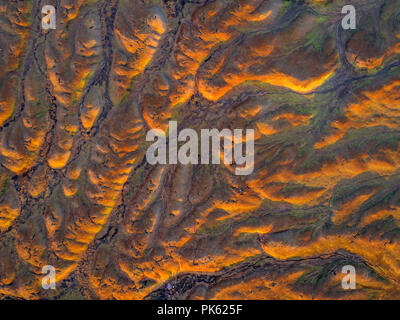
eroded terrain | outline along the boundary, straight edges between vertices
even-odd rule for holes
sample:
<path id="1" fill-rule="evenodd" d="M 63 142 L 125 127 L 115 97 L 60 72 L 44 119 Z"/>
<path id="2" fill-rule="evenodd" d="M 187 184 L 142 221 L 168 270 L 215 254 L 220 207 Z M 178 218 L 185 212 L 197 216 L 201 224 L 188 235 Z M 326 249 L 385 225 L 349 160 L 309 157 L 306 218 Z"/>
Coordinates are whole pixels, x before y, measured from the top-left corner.
<path id="1" fill-rule="evenodd" d="M 292 1 L 272 0 L 50 0 L 0 1 L 0 298 L 51 299 L 400 299 L 400 0 L 361 1 L 321 0 Z M 180 128 L 255 129 L 255 166 L 252 175 L 238 176 L 230 165 L 150 165 L 146 160 L 146 132 L 151 129 L 167 129 L 169 119 L 177 121 Z M 41 29 L 41 8 L 48 3 L 56 8 L 57 26 L 54 31 Z M 351 3 L 357 8 L 357 29 L 343 31 L 341 7 Z M 42 266 L 51 265 L 57 269 L 57 290 L 41 289 Z M 357 290 L 342 290 L 343 265 L 353 265 L 357 271 Z"/>

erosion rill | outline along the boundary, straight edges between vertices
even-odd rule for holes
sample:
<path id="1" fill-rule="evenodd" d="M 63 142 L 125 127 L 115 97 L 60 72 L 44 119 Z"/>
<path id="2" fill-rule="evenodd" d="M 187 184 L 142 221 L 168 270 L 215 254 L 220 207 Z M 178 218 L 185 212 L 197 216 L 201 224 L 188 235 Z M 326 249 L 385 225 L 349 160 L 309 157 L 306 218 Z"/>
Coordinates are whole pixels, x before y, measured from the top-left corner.
<path id="1" fill-rule="evenodd" d="M 0 1 L 0 298 L 62 299 L 400 299 L 400 0 L 355 1 L 207 0 L 192 1 L 156 0 L 50 0 Z M 250 174 L 236 175 L 236 163 L 150 164 L 146 158 L 148 131 L 157 129 L 167 133 L 170 121 L 176 121 L 179 130 L 191 128 L 200 136 L 201 129 L 254 130 L 254 169 Z M 351 265 L 357 270 L 357 290 L 342 290 L 342 266 Z M 356 28 L 342 28 L 342 6 L 352 4 L 356 9 Z M 42 268 L 49 265 L 56 269 L 56 290 L 44 290 Z M 55 6 L 55 29 L 42 27 L 42 6 Z"/>

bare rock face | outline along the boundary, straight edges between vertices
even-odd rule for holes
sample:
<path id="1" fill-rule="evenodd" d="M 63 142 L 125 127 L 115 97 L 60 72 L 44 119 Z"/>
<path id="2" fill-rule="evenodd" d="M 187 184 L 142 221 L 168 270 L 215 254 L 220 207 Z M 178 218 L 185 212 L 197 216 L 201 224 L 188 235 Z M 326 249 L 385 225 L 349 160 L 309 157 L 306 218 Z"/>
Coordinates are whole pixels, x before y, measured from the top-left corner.
<path id="1" fill-rule="evenodd" d="M 357 28 L 345 31 L 341 26 L 343 1 L 221 0 L 180 1 L 168 0 L 10 1 L 0 0 L 0 283 L 0 298 L 63 299 L 399 299 L 400 227 L 400 0 L 352 1 L 357 10 Z M 252 175 L 236 176 L 233 165 L 148 164 L 146 133 L 151 129 L 167 130 L 170 120 L 178 121 L 178 128 L 255 129 L 255 163 Z M 41 29 L 41 7 L 47 3 L 56 6 L 56 30 Z M 357 271 L 357 290 L 342 290 L 342 266 L 353 265 Z M 57 290 L 44 290 L 41 285 L 43 266 L 56 267 Z"/>

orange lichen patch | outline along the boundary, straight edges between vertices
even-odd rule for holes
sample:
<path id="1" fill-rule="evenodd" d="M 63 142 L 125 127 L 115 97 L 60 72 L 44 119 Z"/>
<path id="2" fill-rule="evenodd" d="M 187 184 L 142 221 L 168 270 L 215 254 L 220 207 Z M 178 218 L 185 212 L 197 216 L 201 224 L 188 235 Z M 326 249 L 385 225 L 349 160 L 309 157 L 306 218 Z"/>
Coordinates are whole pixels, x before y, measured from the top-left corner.
<path id="1" fill-rule="evenodd" d="M 303 246 L 291 246 L 278 242 L 270 242 L 261 244 L 265 252 L 278 259 L 287 259 L 293 257 L 309 257 L 322 254 L 330 254 L 340 249 L 345 249 L 360 256 L 366 260 L 370 266 L 374 268 L 378 273 L 387 279 L 398 283 L 400 280 L 400 258 L 398 254 L 400 247 L 399 243 L 391 243 L 381 240 L 370 240 L 367 238 L 358 237 L 356 238 L 352 235 L 338 235 L 320 238 L 316 241 Z"/>
<path id="2" fill-rule="evenodd" d="M 3 125 L 4 122 L 10 118 L 13 112 L 15 105 L 15 100 L 12 95 L 8 95 L 6 96 L 8 97 L 3 99 L 0 95 L 0 125 Z M 3 88 L 5 87 L 4 85 Z"/>
<path id="3" fill-rule="evenodd" d="M 165 19 L 161 12 L 151 13 L 147 19 L 145 24 L 140 28 L 134 28 L 132 20 L 127 25 L 117 24 L 115 30 L 120 45 L 127 54 L 127 55 L 117 52 L 114 54 L 112 71 L 114 74 L 110 88 L 112 100 L 117 104 L 119 103 L 128 89 L 131 85 L 131 79 L 145 70 L 153 57 L 161 40 L 162 36 L 166 30 L 166 26 Z M 129 33 L 131 28 L 133 28 L 133 36 Z"/>
<path id="4" fill-rule="evenodd" d="M 195 87 L 195 83 L 193 79 L 189 78 L 190 79 L 185 79 L 183 80 L 179 79 L 177 80 L 181 80 L 181 86 L 176 88 L 176 92 L 171 92 L 169 97 L 171 102 L 171 107 L 173 107 L 177 105 L 185 103 L 191 96 L 193 92 Z"/>
<path id="5" fill-rule="evenodd" d="M 400 80 L 394 80 L 389 83 L 385 85 L 380 89 L 373 91 L 368 92 L 364 92 L 365 97 L 366 96 L 378 106 L 383 107 L 381 108 L 385 107 L 392 111 L 396 111 L 399 116 L 398 104 L 398 100 L 400 93 L 399 89 L 400 87 Z"/>
<path id="6" fill-rule="evenodd" d="M 80 225 L 81 229 L 79 234 L 75 234 L 72 230 L 68 230 L 65 236 L 65 240 L 63 243 L 64 248 L 62 248 L 62 251 L 57 251 L 57 255 L 61 258 L 65 260 L 72 261 L 79 259 L 80 255 L 86 250 L 87 246 L 93 239 L 94 234 L 98 233 L 101 229 L 102 225 L 96 225 L 90 222 L 89 222 L 84 225 Z"/>
<path id="7" fill-rule="evenodd" d="M 64 195 L 67 197 L 71 197 L 75 195 L 78 190 L 78 187 L 76 183 L 72 181 L 68 181 L 64 183 L 63 186 Z"/>
<path id="8" fill-rule="evenodd" d="M 400 90 L 395 90 L 400 87 L 400 80 L 392 80 L 391 82 L 376 90 L 362 92 L 363 96 L 358 97 L 358 102 L 349 104 L 346 109 L 345 113 L 346 119 L 332 122 L 331 126 L 335 131 L 315 144 L 315 148 L 319 149 L 335 143 L 345 136 L 349 129 L 360 129 L 365 127 L 384 126 L 394 129 L 397 129 L 400 123 L 400 110 L 398 100 L 400 97 Z"/>
<path id="9" fill-rule="evenodd" d="M 166 30 L 166 24 L 164 20 L 160 15 L 154 14 L 155 15 L 151 15 L 147 20 L 148 25 L 159 35 L 162 35 Z"/>
<path id="10" fill-rule="evenodd" d="M 73 240 L 66 239 L 68 240 L 64 241 L 65 246 L 69 252 L 70 253 L 74 254 L 76 258 L 72 260 L 75 260 L 81 254 L 86 250 L 86 244 L 82 242 L 78 242 Z M 100 229 L 99 227 L 98 232 Z"/>
<path id="11" fill-rule="evenodd" d="M 31 136 L 26 137 L 25 142 L 25 146 L 27 151 L 30 152 L 34 152 L 39 150 L 43 143 L 45 136 L 46 132 L 42 130 L 35 130 L 32 134 Z"/>
<path id="12" fill-rule="evenodd" d="M 95 213 L 91 219 L 100 226 L 104 224 L 113 208 L 120 197 L 120 193 L 123 187 L 126 182 L 133 167 L 132 164 L 136 161 L 137 157 L 134 152 L 126 153 L 123 162 L 119 156 L 108 152 L 102 153 L 95 151 L 91 159 L 97 163 L 92 169 L 88 170 L 88 176 L 90 183 L 89 188 L 85 191 L 92 203 L 104 207 L 101 212 Z M 134 120 L 125 122 L 120 126 L 112 127 L 111 131 L 107 132 L 107 139 L 113 139 L 109 136 L 120 137 L 121 141 L 117 140 L 113 142 L 117 143 L 113 146 L 118 149 L 122 148 L 129 140 L 123 133 L 129 131 L 135 131 L 136 126 L 136 122 Z M 135 140 L 131 141 L 130 147 L 137 145 Z"/>
<path id="13" fill-rule="evenodd" d="M 0 92 L 0 125 L 3 125 L 5 121 L 9 119 L 13 113 L 16 101 L 14 95 L 13 93 L 12 95 L 13 89 L 16 85 L 16 78 L 14 77 L 9 78 L 11 79 L 6 79 L 1 87 Z"/>
<path id="14" fill-rule="evenodd" d="M 170 241 L 163 243 L 164 246 L 168 246 L 180 248 L 184 247 L 184 246 L 192 240 L 193 235 L 195 231 L 194 228 L 188 228 L 184 231 L 188 231 L 186 232 L 188 233 L 182 236 L 176 241 Z"/>
<path id="15" fill-rule="evenodd" d="M 186 259 L 179 255 L 173 250 L 169 248 L 166 249 L 166 252 L 174 258 L 166 264 L 163 269 L 168 271 L 173 274 L 180 272 L 216 272 L 220 270 L 223 266 L 229 266 L 242 261 L 246 258 L 254 256 L 260 254 L 260 250 L 252 248 L 243 249 L 237 250 L 231 248 L 225 247 L 223 253 L 210 256 L 207 255 L 194 261 Z M 171 268 L 173 269 L 167 268 L 168 266 Z"/>
<path id="16" fill-rule="evenodd" d="M 387 175 L 392 174 L 400 168 L 400 155 L 399 151 L 385 150 L 373 156 L 367 154 L 363 154 L 354 159 L 342 159 L 338 157 L 335 162 L 328 163 L 324 163 L 319 171 L 309 172 L 300 174 L 296 174 L 286 167 L 282 168 L 278 171 L 270 174 L 266 171 L 266 175 L 263 180 L 255 179 L 249 179 L 248 184 L 254 191 L 262 197 L 270 198 L 274 196 L 274 192 L 272 192 L 268 183 L 281 183 L 285 184 L 291 181 L 295 181 L 310 187 L 329 190 L 335 186 L 341 179 L 350 179 L 366 171 L 374 171 L 382 175 Z M 274 191 L 278 190 L 276 186 Z"/>
<path id="17" fill-rule="evenodd" d="M 67 174 L 68 177 L 73 180 L 77 180 L 79 178 L 82 169 L 78 166 L 73 166 L 69 168 Z"/>
<path id="18" fill-rule="evenodd" d="M 21 4 L 17 4 L 17 8 L 15 9 L 19 10 L 14 14 L 10 15 L 9 20 L 14 24 L 18 26 L 25 27 L 29 27 L 31 22 L 27 19 L 26 14 L 32 9 L 30 4 L 28 3 L 19 3 Z M 25 30 L 19 28 L 17 32 L 17 33 L 21 34 L 25 34 Z"/>
<path id="19" fill-rule="evenodd" d="M 262 202 L 262 199 L 256 196 L 247 195 L 246 197 L 238 197 L 237 201 L 232 201 L 232 199 L 228 201 L 223 201 L 219 200 L 214 203 L 214 208 L 219 209 L 225 210 L 226 211 L 233 215 L 241 214 L 242 213 L 249 212 L 258 208 Z M 227 217 L 223 218 L 219 219 L 221 220 L 226 219 Z"/>
<path id="20" fill-rule="evenodd" d="M 14 208 L 10 205 L 6 203 L 0 205 L 0 232 L 2 232 L 6 230 L 11 226 L 12 222 L 16 219 L 19 214 L 20 210 L 19 208 Z"/>
<path id="21" fill-rule="evenodd" d="M 273 118 L 273 120 L 285 119 L 286 120 L 292 125 L 290 126 L 297 126 L 304 125 L 308 124 L 308 120 L 312 118 L 314 116 L 312 115 L 305 115 L 289 113 L 283 113 L 285 114 L 281 114 Z"/>
<path id="22" fill-rule="evenodd" d="M 30 168 L 36 157 L 35 153 L 29 152 L 25 153 L 21 145 L 17 145 L 18 148 L 11 148 L 5 144 L 0 145 L 0 153 L 5 157 L 3 164 L 6 168 L 17 174 L 21 174 Z"/>
<path id="23" fill-rule="evenodd" d="M 270 225 L 266 226 L 253 226 L 255 227 L 249 226 L 245 226 L 237 228 L 234 235 L 237 236 L 242 233 L 253 233 L 266 234 L 270 232 L 273 228 L 273 225 Z"/>
<path id="24" fill-rule="evenodd" d="M 65 128 L 65 131 L 72 135 L 77 132 L 78 128 L 79 127 L 75 124 L 66 124 L 64 128 Z"/>
<path id="25" fill-rule="evenodd" d="M 272 71 L 272 74 L 263 76 L 258 76 L 249 78 L 248 80 L 256 80 L 266 82 L 278 86 L 282 86 L 290 89 L 296 92 L 301 93 L 308 93 L 314 90 L 322 85 L 333 73 L 336 67 L 334 67 L 322 74 L 318 77 L 305 80 L 301 80 L 291 76 L 281 73 L 277 71 Z"/>
<path id="26" fill-rule="evenodd" d="M 85 129 L 89 129 L 93 126 L 94 122 L 97 117 L 99 113 L 100 108 L 97 106 L 95 106 L 90 104 L 88 105 L 87 105 L 84 111 L 81 115 L 81 120 L 82 124 Z"/>
<path id="27" fill-rule="evenodd" d="M 3 40 L 7 45 L 7 50 L 2 50 L 1 54 L 2 58 L 2 68 L 0 68 L 0 79 L 5 79 L 3 78 L 8 73 L 16 70 L 21 65 L 23 53 L 25 53 L 28 42 L 30 27 L 30 22 L 27 18 L 27 13 L 31 10 L 31 6 L 25 2 L 21 2 L 17 3 L 4 3 L 4 5 L 0 5 L 0 13 L 2 21 Z"/>
<path id="28" fill-rule="evenodd" d="M 84 40 L 79 42 L 78 47 L 79 45 L 79 51 L 81 55 L 86 57 L 90 57 L 96 54 L 96 52 L 95 47 L 96 47 L 98 43 L 96 40 L 92 39 L 89 39 L 85 41 Z"/>
<path id="29" fill-rule="evenodd" d="M 117 29 L 116 30 L 116 34 L 122 43 L 124 48 L 130 53 L 134 54 L 135 53 L 139 50 L 145 48 L 142 43 L 138 42 L 138 41 L 125 36 Z M 137 69 L 135 70 L 130 71 L 127 75 L 131 76 L 131 77 L 137 74 L 142 70 L 143 70 L 148 63 L 151 59 L 155 51 L 151 46 L 147 47 L 146 46 L 147 50 L 143 50 L 143 51 L 142 55 L 138 58 L 137 62 Z M 117 74 L 121 74 L 121 76 L 124 72 L 120 69 L 119 68 L 120 72 L 118 73 L 117 71 Z"/>
<path id="30" fill-rule="evenodd" d="M 327 146 L 331 145 L 335 143 L 341 139 L 346 135 L 348 129 L 352 127 L 352 126 L 351 122 L 344 122 L 340 123 L 336 121 L 333 121 L 331 125 L 334 131 L 329 135 L 325 137 L 324 137 L 318 142 L 314 145 L 315 150 L 316 149 L 321 149 Z"/>
<path id="31" fill-rule="evenodd" d="M 363 115 L 365 122 L 361 122 L 361 119 L 354 115 L 357 113 L 362 114 L 362 107 L 359 105 L 351 105 L 346 113 L 349 118 L 345 120 L 332 122 L 331 127 L 333 128 L 334 132 L 327 136 L 323 138 L 313 146 L 317 149 L 321 149 L 327 146 L 331 145 L 335 143 L 344 137 L 347 133 L 349 129 L 360 129 L 364 127 L 372 127 L 380 125 L 385 125 L 391 127 L 396 127 L 396 120 L 391 120 L 387 121 L 382 117 L 379 116 L 377 117 L 370 113 L 369 110 L 365 110 Z M 368 119 L 374 119 L 371 121 Z"/>
<path id="32" fill-rule="evenodd" d="M 60 169 L 64 167 L 67 163 L 71 153 L 70 151 L 59 150 L 58 152 L 54 152 L 49 156 L 48 161 L 49 166 L 54 169 Z"/>
<path id="33" fill-rule="evenodd" d="M 205 42 L 223 42 L 227 41 L 232 38 L 232 33 L 228 31 L 217 31 L 219 30 L 214 31 L 204 30 L 205 32 L 199 35 L 199 38 Z"/>
<path id="34" fill-rule="evenodd" d="M 120 153 L 124 155 L 124 154 L 128 152 L 132 152 L 136 151 L 139 147 L 139 145 L 135 144 L 130 144 L 128 143 L 124 144 L 118 143 L 114 143 L 112 140 L 109 145 L 114 152 L 118 154 Z"/>
<path id="35" fill-rule="evenodd" d="M 367 194 L 360 195 L 349 201 L 342 204 L 338 210 L 335 210 L 335 213 L 333 217 L 332 216 L 332 221 L 337 224 L 339 224 L 345 220 L 349 215 L 356 213 L 356 212 L 364 202 L 370 198 L 373 193 L 374 192 L 371 192 Z"/>
<path id="36" fill-rule="evenodd" d="M 395 208 L 384 209 L 380 209 L 378 212 L 371 214 L 363 216 L 360 226 L 363 227 L 369 224 L 379 220 L 384 219 L 391 216 L 397 221 L 399 221 L 400 219 L 400 207 L 393 207 Z"/>
<path id="37" fill-rule="evenodd" d="M 173 266 L 168 264 L 171 268 L 172 269 L 167 269 L 162 267 L 158 268 L 154 266 L 152 262 L 147 262 L 143 263 L 143 268 L 144 272 L 143 275 L 148 278 L 159 279 L 166 281 L 171 274 L 174 274 L 180 272 L 180 266 L 179 261 L 174 261 L 176 262 Z"/>
<path id="38" fill-rule="evenodd" d="M 227 74 L 224 78 L 226 85 L 217 87 L 213 84 L 208 84 L 206 80 L 199 81 L 198 86 L 199 92 L 207 99 L 213 101 L 217 101 L 235 87 L 248 81 L 261 81 L 273 85 L 287 88 L 298 93 L 309 93 L 322 85 L 333 73 L 337 66 L 334 67 L 317 77 L 303 80 L 290 76 L 276 70 L 271 70 L 270 74 L 261 75 L 257 75 L 244 72 L 240 74 Z"/>
<path id="39" fill-rule="evenodd" d="M 240 6 L 233 4 L 229 8 L 219 23 L 218 22 L 219 27 L 227 28 L 235 26 L 245 27 L 249 25 L 249 22 L 260 22 L 268 19 L 271 15 L 272 11 L 268 10 L 263 12 L 262 10 L 258 10 L 258 7 L 261 3 L 261 1 L 242 1 Z"/>
<path id="40" fill-rule="evenodd" d="M 50 67 L 54 62 L 54 66 L 56 66 L 55 61 L 51 60 L 51 57 L 46 55 L 46 59 L 48 66 L 48 75 L 51 83 L 54 89 L 54 92 L 58 100 L 63 104 L 67 106 L 71 104 L 72 100 L 72 96 L 73 90 L 66 86 L 65 80 L 60 77 L 57 73 L 56 67 L 52 68 Z"/>
<path id="41" fill-rule="evenodd" d="M 18 225 L 16 232 L 15 245 L 16 252 L 18 253 L 19 257 L 23 259 L 28 263 L 34 266 L 42 268 L 43 264 L 42 259 L 43 255 L 47 249 L 47 239 L 44 237 L 36 237 L 35 235 L 40 227 L 34 222 L 34 217 L 30 217 L 22 224 Z"/>
<path id="42" fill-rule="evenodd" d="M 64 1 L 63 6 L 66 10 L 65 9 L 66 14 L 64 18 L 63 22 L 66 23 L 72 20 L 76 19 L 77 16 L 82 5 L 84 1 L 83 0 L 80 0 L 76 1 L 72 2 L 74 3 L 65 2 Z"/>
<path id="43" fill-rule="evenodd" d="M 252 19 L 250 18 L 257 19 L 261 20 L 263 19 L 259 17 L 264 15 L 263 14 L 254 16 L 252 17 L 251 15 L 256 9 L 257 8 L 255 4 L 249 3 L 244 2 L 243 5 L 230 11 L 231 16 L 232 15 L 231 19 L 231 23 L 237 24 L 237 20 L 233 18 L 236 17 L 244 19 L 242 20 L 247 19 Z M 267 12 L 266 14 L 267 18 L 271 12 Z M 230 25 L 227 20 L 226 25 Z M 256 21 L 258 20 L 253 20 Z"/>
<path id="44" fill-rule="evenodd" d="M 255 15 L 253 13 L 253 15 L 248 17 L 248 21 L 255 22 L 266 20 L 271 15 L 272 11 L 270 9 L 269 11 Z"/>
<path id="45" fill-rule="evenodd" d="M 0 283 L 1 287 L 0 292 L 6 294 L 8 294 L 4 292 L 9 290 L 5 289 L 4 288 L 13 283 L 16 277 L 16 273 L 15 264 L 16 263 L 14 255 L 8 250 L 3 246 L 2 250 L 0 250 L 0 255 L 2 258 L 0 261 L 0 271 L 1 269 L 0 278 Z M 13 296 L 16 292 L 13 293 L 11 289 L 10 292 Z"/>
<path id="46" fill-rule="evenodd" d="M 287 184 L 266 184 L 264 180 L 250 180 L 248 184 L 252 189 L 258 193 L 260 197 L 274 201 L 284 201 L 296 205 L 310 204 L 315 203 L 318 199 L 325 191 L 325 189 L 307 190 L 307 189 L 297 193 L 289 195 L 285 195 L 283 192 Z"/>
<path id="47" fill-rule="evenodd" d="M 251 56 L 251 58 L 257 59 L 260 57 L 266 57 L 270 55 L 273 51 L 274 50 L 274 46 L 270 44 L 270 42 L 265 39 L 260 39 L 260 41 L 255 42 L 257 43 L 252 44 L 252 50 L 250 54 Z M 243 67 L 247 65 L 247 63 L 246 62 L 243 66 Z"/>
<path id="48" fill-rule="evenodd" d="M 395 171 L 400 167 L 400 158 L 399 154 L 400 148 L 396 148 L 398 149 L 393 151 L 391 150 L 386 150 L 385 152 L 381 152 L 378 156 L 380 157 L 378 158 L 368 158 L 367 162 L 368 170 L 379 172 L 382 174 L 391 174 Z"/>
<path id="49" fill-rule="evenodd" d="M 266 276 L 259 277 L 255 279 L 246 280 L 236 284 L 222 288 L 217 288 L 219 289 L 212 298 L 216 300 L 259 300 L 294 300 L 292 299 L 301 300 L 312 299 L 312 295 L 297 292 L 291 289 L 293 287 L 293 283 L 305 272 L 300 271 L 285 275 L 276 279 L 270 279 Z"/>
<path id="50" fill-rule="evenodd" d="M 215 60 L 216 60 L 214 64 L 208 66 L 207 73 L 209 77 L 213 76 L 218 73 L 223 66 L 225 62 L 226 56 L 227 55 L 221 55 L 221 56 L 219 59 L 219 61 L 216 57 Z M 200 74 L 201 76 L 201 73 Z"/>
<path id="51" fill-rule="evenodd" d="M 21 113 L 21 117 L 17 117 L 15 126 L 7 128 L 4 132 L 9 132 L 4 134 L 4 149 L 13 149 L 11 153 L 6 150 L 4 154 L 8 159 L 6 160 L 7 166 L 18 172 L 23 172 L 30 168 L 33 164 L 45 138 L 47 125 L 47 117 L 42 115 L 46 112 L 46 107 L 43 101 L 43 90 L 38 79 L 39 75 L 33 67 L 27 74 L 25 78 L 25 83 L 24 90 L 26 94 L 23 112 Z"/>
<path id="52" fill-rule="evenodd" d="M 187 24 L 183 24 L 180 30 L 179 37 L 180 41 L 178 47 L 174 54 L 177 66 L 171 69 L 173 79 L 180 81 L 179 85 L 170 94 L 171 103 L 170 107 L 186 102 L 192 94 L 195 86 L 192 76 L 196 75 L 202 62 L 209 56 L 210 52 L 220 44 L 229 40 L 236 36 L 237 32 L 229 27 L 238 26 L 245 26 L 249 24 L 249 21 L 259 21 L 264 20 L 268 21 L 272 11 L 262 12 L 257 12 L 257 6 L 253 3 L 242 3 L 240 7 L 233 6 L 223 13 L 223 17 L 216 22 L 218 28 L 210 27 L 214 24 L 211 20 L 212 16 L 205 13 L 209 6 L 214 6 L 213 3 L 196 11 L 193 16 L 195 23 L 198 24 L 199 32 L 193 28 L 189 28 Z M 207 70 L 207 77 L 211 77 L 221 68 L 225 61 L 225 55 L 216 57 L 217 61 Z M 203 88 L 203 79 L 197 77 L 196 79 L 198 88 Z M 196 45 L 193 45 L 193 36 L 197 37 Z M 215 4 L 214 10 L 219 10 L 222 8 Z M 259 47 L 261 51 L 267 48 Z M 272 50 L 270 45 L 267 49 Z"/>
<path id="53" fill-rule="evenodd" d="M 57 136 L 58 140 L 57 147 L 61 148 L 63 150 L 67 151 L 71 149 L 73 142 L 73 137 L 65 130 L 65 126 L 61 127 L 60 125 L 60 128 L 55 127 L 60 130 L 56 133 L 60 134 Z"/>
<path id="54" fill-rule="evenodd" d="M 75 134 L 77 133 L 79 127 L 78 110 L 79 103 L 83 95 L 85 88 L 100 62 L 101 46 L 100 28 L 95 26 L 100 24 L 98 15 L 88 12 L 82 15 L 82 19 L 76 16 L 80 8 L 80 4 L 71 5 L 67 17 L 69 29 L 63 24 L 53 32 L 48 34 L 49 41 L 47 41 L 44 50 L 44 56 L 47 67 L 46 71 L 52 85 L 51 91 L 61 105 L 57 112 L 58 121 L 55 130 L 56 145 L 51 146 L 50 152 L 47 160 L 50 166 L 55 169 L 60 169 L 65 166 L 70 156 Z M 76 24 L 83 26 L 79 28 L 71 35 L 69 30 L 75 28 Z M 76 19 L 80 19 L 77 22 L 71 21 Z M 71 37 L 74 44 L 75 45 L 71 45 Z"/>
<path id="55" fill-rule="evenodd" d="M 92 74 L 92 69 L 88 67 L 84 67 L 83 64 L 81 67 L 75 66 L 77 77 L 76 79 L 71 80 L 72 87 L 74 88 L 72 98 L 74 99 L 70 102 L 73 106 L 75 101 L 80 101 L 78 100 L 82 97 L 83 91 L 83 90 L 85 86 L 89 80 Z"/>
<path id="56" fill-rule="evenodd" d="M 29 186 L 28 187 L 28 191 L 31 195 L 33 197 L 38 197 L 41 193 L 45 191 L 47 187 L 47 178 L 45 170 L 42 166 L 40 168 L 36 170 L 32 177 L 31 177 Z"/>
<path id="57" fill-rule="evenodd" d="M 243 108 L 239 111 L 240 116 L 244 118 L 252 118 L 256 116 L 262 110 L 262 106 L 260 105 L 250 105 L 252 106 L 247 106 Z"/>
<path id="58" fill-rule="evenodd" d="M 376 156 L 372 157 L 368 155 L 362 155 L 361 157 L 362 161 L 365 165 L 365 171 L 373 171 L 378 173 L 381 175 L 389 175 L 393 173 L 400 168 L 400 157 L 399 150 L 400 144 L 397 149 L 393 151 L 391 150 L 385 150 L 380 152 Z"/>
<path id="59" fill-rule="evenodd" d="M 271 135 L 276 133 L 277 131 L 277 130 L 267 123 L 259 122 L 257 122 L 256 125 L 257 127 L 263 135 Z"/>
<path id="60" fill-rule="evenodd" d="M 118 189 L 120 189 L 120 183 L 114 183 L 106 178 L 100 174 L 94 173 L 93 171 L 89 170 L 88 174 L 89 180 L 93 185 L 103 187 L 107 187 L 107 189 L 111 186 L 111 190 L 98 190 L 98 188 L 94 188 L 94 192 L 88 190 L 87 193 L 90 198 L 107 207 L 113 206 L 114 201 L 119 194 Z"/>
<path id="61" fill-rule="evenodd" d="M 397 128 L 400 122 L 396 119 L 400 114 L 400 110 L 388 110 L 387 106 L 382 104 L 380 105 L 373 102 L 366 103 L 358 104 L 351 104 L 345 114 L 348 117 L 349 121 L 347 124 L 343 124 L 341 129 L 345 130 L 349 128 L 353 128 L 372 127 L 382 125 L 386 126 L 390 128 Z"/>
<path id="62" fill-rule="evenodd" d="M 289 196 L 283 196 L 272 199 L 270 200 L 279 201 L 285 201 L 292 204 L 297 205 L 302 205 L 306 204 L 313 203 L 318 200 L 318 198 L 324 194 L 325 190 L 323 189 L 321 190 L 311 190 L 303 192 L 300 194 L 293 195 Z"/>
<path id="63" fill-rule="evenodd" d="M 268 34 L 262 34 L 249 38 L 235 51 L 228 49 L 212 57 L 206 64 L 204 74 L 201 78 L 197 79 L 197 86 L 200 93 L 209 100 L 216 101 L 226 94 L 234 88 L 249 81 L 259 81 L 276 86 L 284 87 L 300 93 L 310 93 L 325 82 L 333 73 L 336 67 L 337 61 L 337 55 L 331 54 L 323 57 L 324 61 L 314 73 L 301 71 L 301 76 L 295 76 L 300 73 L 289 74 L 288 66 L 292 64 L 288 57 L 295 51 L 300 49 L 299 54 L 304 55 L 304 59 L 310 59 L 310 55 L 306 49 L 293 45 L 292 51 L 288 50 L 287 46 L 283 46 L 282 43 L 297 43 L 303 39 L 308 31 L 312 29 L 316 22 L 316 18 L 310 15 L 304 15 L 295 23 L 303 26 L 297 28 L 294 26 L 279 34 L 279 37 L 275 37 Z M 224 59 L 225 63 L 221 70 L 221 74 L 215 75 L 212 72 L 208 73 L 209 64 L 216 64 L 221 55 L 228 55 Z M 275 57 L 283 57 L 288 60 L 286 64 L 277 66 L 273 64 L 267 69 L 263 70 L 262 65 L 272 63 Z M 227 63 L 232 61 L 236 62 L 232 65 Z M 293 66 L 295 70 L 298 67 Z"/>
<path id="64" fill-rule="evenodd" d="M 363 68 L 374 69 L 382 65 L 384 62 L 386 60 L 392 56 L 400 53 L 400 43 L 396 43 L 391 47 L 382 55 L 378 57 L 370 57 L 363 59 L 360 58 L 358 54 L 346 54 L 348 55 L 348 59 L 349 61 L 353 61 L 358 67 Z"/>

